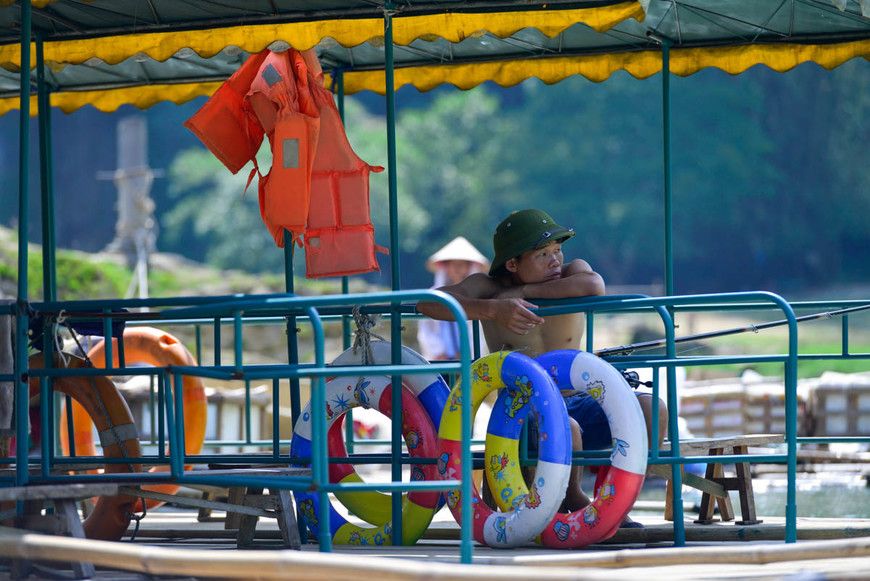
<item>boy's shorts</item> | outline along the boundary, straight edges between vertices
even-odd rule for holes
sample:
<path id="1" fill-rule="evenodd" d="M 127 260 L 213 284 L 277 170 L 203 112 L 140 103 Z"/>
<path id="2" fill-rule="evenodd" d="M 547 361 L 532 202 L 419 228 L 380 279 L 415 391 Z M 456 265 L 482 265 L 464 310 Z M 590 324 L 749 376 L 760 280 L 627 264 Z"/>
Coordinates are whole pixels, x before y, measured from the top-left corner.
<path id="1" fill-rule="evenodd" d="M 602 407 L 596 402 L 594 398 L 585 393 L 578 393 L 564 398 L 569 417 L 577 421 L 581 429 L 583 450 L 596 450 L 612 448 L 612 436 L 607 418 Z M 530 450 L 538 450 L 538 438 L 537 425 L 530 421 L 528 437 Z M 634 395 L 642 395 L 636 391 Z"/>

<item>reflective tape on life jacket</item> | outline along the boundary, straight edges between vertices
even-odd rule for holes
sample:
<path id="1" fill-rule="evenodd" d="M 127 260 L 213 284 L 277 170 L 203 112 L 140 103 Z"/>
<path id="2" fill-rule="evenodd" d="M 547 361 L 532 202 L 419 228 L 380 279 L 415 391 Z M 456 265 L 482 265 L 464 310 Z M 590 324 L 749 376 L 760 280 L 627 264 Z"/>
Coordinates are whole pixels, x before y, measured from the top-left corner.
<path id="1" fill-rule="evenodd" d="M 294 239 L 301 245 L 308 219 L 311 188 L 311 174 L 320 131 L 320 114 L 313 101 L 308 87 L 310 76 L 306 61 L 298 51 L 292 49 L 279 53 L 270 53 L 263 61 L 246 97 L 269 138 L 273 155 L 271 171 L 260 179 L 259 194 L 261 216 L 278 246 L 284 247 L 283 229 L 290 231 Z"/>

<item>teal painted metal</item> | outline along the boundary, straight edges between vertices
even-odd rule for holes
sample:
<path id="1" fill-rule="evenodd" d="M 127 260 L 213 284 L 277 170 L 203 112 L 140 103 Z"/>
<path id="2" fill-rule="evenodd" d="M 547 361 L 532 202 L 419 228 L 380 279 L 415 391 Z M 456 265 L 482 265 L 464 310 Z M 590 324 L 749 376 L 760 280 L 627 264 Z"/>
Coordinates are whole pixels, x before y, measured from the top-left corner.
<path id="1" fill-rule="evenodd" d="M 234 365 L 237 371 L 241 371 L 243 366 L 242 343 L 242 327 L 241 323 L 242 317 L 242 313 L 238 310 L 234 315 L 234 324 L 233 328 L 234 334 Z"/>
<path id="2" fill-rule="evenodd" d="M 208 298 L 186 300 L 196 306 L 149 314 L 157 321 L 193 320 L 193 315 L 222 324 L 233 324 L 234 332 L 246 322 L 236 314 L 242 311 L 258 316 L 279 314 L 283 312 L 301 313 L 312 305 L 333 312 L 341 305 L 370 305 L 427 299 L 437 296 L 434 291 L 405 292 L 304 298 L 289 296 L 249 297 L 231 297 L 225 302 L 216 304 Z M 635 312 L 652 309 L 659 313 L 668 329 L 668 307 L 678 310 L 691 310 L 701 305 L 711 308 L 742 303 L 750 309 L 762 309 L 764 300 L 768 301 L 767 309 L 784 310 L 789 304 L 768 293 L 733 293 L 721 295 L 701 295 L 685 297 L 640 298 L 594 297 L 573 305 L 557 305 L 541 307 L 540 312 L 550 314 L 570 308 L 591 313 Z M 778 362 L 784 365 L 787 388 L 794 394 L 796 363 L 797 318 L 785 311 L 790 323 L 790 353 L 786 355 L 715 357 L 677 357 L 673 352 L 650 358 L 631 356 L 609 358 L 618 368 L 642 364 L 657 369 L 688 365 L 722 364 L 731 361 Z M 285 377 L 289 374 L 321 380 L 329 375 L 360 375 L 373 372 L 370 366 L 332 368 L 317 363 L 294 366 L 278 365 L 242 365 L 243 379 Z M 180 483 L 190 475 L 179 472 L 187 461 L 204 462 L 216 457 L 223 461 L 275 461 L 276 436 L 273 440 L 273 453 L 254 456 L 206 455 L 189 456 L 181 449 L 170 446 L 169 455 L 170 464 Z M 439 364 L 411 366 L 378 366 L 378 373 L 429 373 L 436 371 L 468 373 L 465 361 Z M 183 410 L 176 396 L 166 404 L 167 431 L 173 441 L 183 442 Z M 657 459 L 654 447 L 649 462 L 676 466 L 687 461 L 727 462 L 737 460 L 737 456 L 686 459 L 680 456 L 678 448 L 670 452 L 659 452 Z M 236 365 L 217 368 L 171 368 L 176 380 L 187 374 L 211 377 L 231 377 L 238 374 Z M 752 461 L 786 463 L 790 472 L 789 485 L 793 491 L 795 483 L 796 455 L 790 447 L 787 453 L 756 456 Z M 31 371 L 35 377 L 55 377 L 67 375 L 107 375 L 109 370 L 83 370 L 46 369 Z M 787 523 L 786 540 L 791 543 L 796 536 L 796 502 L 791 497 L 787 502 Z M 414 483 L 395 482 L 391 484 L 355 485 L 351 489 L 409 490 Z M 574 464 L 585 465 L 606 463 L 606 455 L 587 453 L 587 457 L 575 459 Z M 133 369 L 129 373 L 156 374 L 161 381 L 170 375 L 166 369 Z M 166 481 L 166 476 L 137 474 L 137 478 L 155 482 Z M 323 479 L 324 493 L 343 489 L 341 484 L 329 485 Z M 69 307 L 68 311 L 81 311 L 81 303 L 74 302 L 56 305 Z M 424 484 L 434 490 L 441 486 L 457 486 L 461 483 L 434 483 Z M 45 303 L 30 305 L 35 313 L 46 313 Z M 115 481 L 129 481 L 129 475 L 104 475 Z M 675 521 L 675 542 L 681 536 L 681 520 Z M 378 457 L 359 458 L 359 463 L 378 462 Z M 285 482 L 287 489 L 300 486 L 299 481 Z M 787 414 L 796 418 L 796 410 L 789 404 Z M 305 316 L 306 321 L 320 321 L 320 316 Z M 791 440 L 795 427 L 788 427 L 786 436 Z M 470 453 L 470 445 L 467 463 L 470 467 L 475 459 Z M 409 459 L 403 455 L 394 462 L 408 463 Z M 108 459 L 106 463 L 123 463 L 124 459 Z M 465 359 L 470 351 L 467 332 Z M 464 385 L 470 385 L 470 376 L 463 377 Z M 668 393 L 668 405 L 673 406 L 672 394 Z M 72 481 L 66 477 L 60 480 L 52 476 L 51 481 Z M 800 443 L 810 443 L 812 439 L 799 439 Z M 673 384 L 675 378 L 668 376 L 668 383 Z M 40 480 L 44 480 L 45 471 L 40 471 Z M 38 462 L 54 462 L 49 457 Z M 324 457 L 324 470 L 330 461 Z M 106 310 L 106 319 L 114 318 Z M 249 482 L 248 478 L 231 482 Z M 836 353 L 827 358 L 839 358 Z M 866 442 L 867 438 L 854 440 Z"/>
<path id="3" fill-rule="evenodd" d="M 395 291 L 401 289 L 401 276 L 399 256 L 399 228 L 398 223 L 395 110 L 393 15 L 397 5 L 388 0 L 384 5 L 385 90 L 386 98 L 388 185 L 390 228 L 390 244 L 391 288 Z M 396 310 L 391 309 L 391 359 L 394 366 L 401 361 L 401 314 Z M 395 516 L 401 515 L 402 503 L 401 493 L 393 492 L 391 500 L 393 538 L 403 539 L 403 526 L 402 519 Z M 393 456 L 401 455 L 402 431 L 401 422 L 391 422 Z M 393 417 L 402 417 L 401 389 L 393 389 L 391 393 L 391 402 Z M 402 466 L 394 461 L 391 466 L 392 482 L 402 481 Z M 393 386 L 401 386 L 401 376 L 393 375 L 391 381 Z"/>
<path id="4" fill-rule="evenodd" d="M 789 321 L 788 359 L 785 364 L 785 413 L 787 457 L 787 483 L 786 524 L 785 539 L 786 543 L 795 543 L 797 539 L 797 531 L 796 527 L 797 517 L 796 491 L 797 455 L 797 372 L 798 330 L 796 318 L 793 311 L 786 301 L 780 297 L 776 296 L 771 298 L 780 305 Z"/>
<path id="5" fill-rule="evenodd" d="M 214 364 L 216 367 L 221 365 L 222 360 L 221 321 L 220 317 L 214 317 L 213 319 L 214 323 L 213 328 Z"/>
<path id="6" fill-rule="evenodd" d="M 294 271 L 294 252 L 295 248 L 290 232 L 285 229 L 283 234 L 285 242 L 284 251 L 285 288 L 288 294 L 295 294 Z M 286 324 L 286 329 L 288 352 L 288 363 L 293 366 L 299 363 L 297 324 L 296 317 L 292 315 L 287 317 Z M 300 412 L 300 386 L 298 378 L 290 378 L 291 425 L 295 425 L 297 419 Z M 287 240 L 292 240 L 288 245 Z"/>
<path id="7" fill-rule="evenodd" d="M 739 327 L 684 336 L 675 339 L 675 343 L 680 343 L 720 337 L 752 331 L 757 333 L 759 331 L 788 324 L 788 318 L 774 321 L 743 326 Z M 665 339 L 640 342 L 617 347 L 594 350 L 596 355 L 603 356 L 622 354 L 629 354 L 636 351 L 660 347 L 665 344 Z M 845 313 L 856 312 L 870 309 L 870 304 L 862 304 L 862 305 L 797 317 L 796 323 L 834 317 L 840 315 L 846 316 Z M 845 332 L 842 338 L 843 355 L 848 355 L 848 325 L 844 323 Z"/>
<path id="8" fill-rule="evenodd" d="M 267 299 L 241 299 L 221 304 L 184 309 L 180 316 L 184 317 L 209 315 L 216 318 L 233 316 L 237 328 L 242 325 L 236 314 L 242 312 L 273 312 L 284 310 L 293 305 L 304 306 L 310 299 L 299 297 L 276 297 Z M 359 295 L 341 295 L 334 297 L 316 297 L 315 302 L 329 305 L 338 302 L 349 304 L 367 304 L 389 301 L 397 303 L 403 300 L 413 299 L 417 300 L 428 295 L 445 299 L 452 302 L 454 314 L 459 320 L 464 320 L 464 315 L 453 298 L 437 291 L 386 293 Z M 300 369 L 299 374 L 317 377 L 317 382 L 322 383 L 326 375 L 359 375 L 373 372 L 371 366 L 328 368 L 319 363 L 312 368 Z M 412 366 L 392 364 L 388 366 L 378 366 L 379 372 L 384 374 L 431 373 L 435 368 L 429 365 Z M 187 367 L 172 368 L 179 374 L 210 375 L 215 372 Z M 319 491 L 324 486 L 323 495 L 330 489 L 326 478 L 319 479 L 316 473 L 313 480 Z M 463 361 L 468 362 L 470 346 L 467 331 L 465 331 L 463 344 L 465 349 L 462 353 Z M 241 369 L 232 369 L 236 377 L 252 377 L 246 366 Z M 399 479 L 389 488 L 399 491 L 408 486 Z M 321 548 L 328 551 L 332 540 L 320 538 Z M 461 369 L 461 364 L 442 364 L 445 369 Z M 322 398 L 323 394 L 312 393 L 312 402 L 318 402 L 317 398 Z M 321 535 L 329 536 L 328 525 L 323 525 Z M 470 380 L 466 365 L 464 370 L 466 386 Z M 322 452 L 325 459 L 325 445 L 326 435 L 324 430 L 322 439 L 324 448 Z M 470 496 L 470 458 L 469 460 L 469 480 L 462 486 L 468 486 Z M 395 528 L 398 521 L 394 519 L 394 538 L 400 538 Z M 314 407 L 314 422 L 318 421 L 318 413 Z M 319 456 L 316 450 L 312 452 L 314 462 Z M 315 340 L 315 345 L 322 345 L 322 338 Z M 402 468 L 397 455 L 394 464 Z M 319 320 L 312 317 L 311 322 L 319 324 Z M 320 428 L 316 424 L 313 428 L 317 434 Z M 374 485 L 374 488 L 384 489 L 383 485 Z M 325 401 L 323 403 L 323 417 L 325 417 Z M 179 423 L 177 410 L 175 424 Z M 437 485 L 443 488 L 448 485 L 443 484 Z M 466 447 L 470 451 L 470 442 Z M 172 312 L 164 315 L 172 316 Z M 468 435 L 470 440 L 470 427 Z"/>
<path id="9" fill-rule="evenodd" d="M 670 49 L 673 44 L 671 40 L 650 30 L 647 35 L 661 45 L 662 53 L 662 90 L 663 152 L 664 201 L 665 273 L 666 296 L 674 296 L 673 248 L 672 191 L 671 135 L 670 62 Z"/>
<path id="10" fill-rule="evenodd" d="M 396 6 L 391 0 L 384 3 L 384 41 L 386 110 L 388 195 L 389 203 L 391 286 L 392 290 L 400 290 L 400 266 L 398 250 L 399 246 L 398 227 L 396 140 L 396 130 L 394 72 L 393 63 L 394 59 L 392 27 L 392 16 Z"/>
<path id="11" fill-rule="evenodd" d="M 672 490 L 672 505 L 674 524 L 674 545 L 679 547 L 686 545 L 682 495 L 682 477 L 681 466 L 673 465 L 671 474 Z M 675 368 L 672 364 L 667 366 L 667 405 L 669 410 L 678 410 L 678 400 L 676 390 L 677 383 L 676 379 Z M 670 310 L 666 320 L 662 313 L 662 317 L 666 322 L 665 328 L 666 334 L 666 357 L 671 360 L 676 359 L 674 322 Z M 679 431 L 677 414 L 669 414 L 668 438 L 671 442 L 672 452 L 675 456 L 680 457 L 679 444 Z M 654 401 L 657 409 L 658 403 L 657 397 Z"/>
<path id="12" fill-rule="evenodd" d="M 106 369 L 111 369 L 115 368 L 114 361 L 114 349 L 115 345 L 113 341 L 113 321 L 110 309 L 104 309 L 103 313 L 105 317 L 103 320 L 103 330 L 105 349 L 105 365 Z M 120 356 L 119 359 L 119 365 L 123 367 L 125 363 Z"/>
<path id="13" fill-rule="evenodd" d="M 29 199 L 29 169 L 28 165 L 30 144 L 30 86 L 29 75 L 23 73 L 20 78 L 19 169 L 19 197 L 18 280 L 16 318 L 16 349 L 14 354 L 16 422 L 16 482 L 21 486 L 28 481 L 27 460 L 27 447 L 20 444 L 28 441 L 28 407 L 25 402 L 29 401 L 27 346 L 28 317 L 24 310 L 28 294 L 28 281 Z M 28 1 L 21 4 L 21 71 L 30 71 L 31 21 L 31 6 Z"/>
<path id="14" fill-rule="evenodd" d="M 43 44 L 42 35 L 36 34 L 37 101 L 38 107 L 40 177 L 41 195 L 43 255 L 43 298 L 50 301 L 56 300 L 56 292 L 55 223 L 51 137 L 51 115 L 50 98 L 45 81 L 45 70 Z"/>
<path id="15" fill-rule="evenodd" d="M 618 366 L 626 366 L 628 362 L 641 363 L 650 366 L 666 366 L 668 371 L 668 387 L 667 400 L 669 409 L 677 409 L 675 365 L 718 363 L 726 362 L 729 358 L 676 358 L 674 332 L 672 320 L 660 309 L 666 307 L 670 310 L 682 306 L 704 304 L 709 305 L 714 302 L 737 303 L 755 301 L 764 301 L 784 314 L 789 334 L 788 355 L 733 358 L 740 361 L 753 360 L 776 361 L 784 363 L 787 464 L 786 542 L 796 542 L 796 499 L 797 393 L 796 389 L 797 369 L 797 322 L 793 309 L 782 297 L 769 292 L 745 292 L 654 298 L 624 298 L 611 301 L 606 297 L 592 297 L 583 309 L 607 312 L 628 311 L 652 307 L 657 309 L 665 324 L 667 346 L 665 358 L 626 357 L 607 359 Z M 674 543 L 678 546 L 685 544 L 685 534 L 682 516 L 682 503 L 677 491 L 681 488 L 679 467 L 674 465 L 672 476 L 674 493 Z M 679 435 L 676 415 L 671 413 L 667 434 L 673 443 L 673 454 L 679 458 Z M 542 316 L 564 312 L 562 307 L 549 306 L 537 310 Z M 705 461 L 697 458 L 691 459 L 680 458 L 684 461 Z"/>
<path id="16" fill-rule="evenodd" d="M 345 124 L 345 104 L 344 77 L 342 69 L 333 69 L 333 75 L 336 87 L 335 93 L 336 95 L 337 107 L 342 124 Z M 355 446 L 354 429 L 353 410 L 348 410 L 346 415 L 345 434 L 346 449 L 349 454 L 353 454 Z M 346 315 L 341 317 L 342 327 L 342 341 L 343 347 L 346 351 L 351 345 L 351 338 L 350 317 Z M 341 276 L 341 294 L 349 294 L 349 276 Z"/>
<path id="17" fill-rule="evenodd" d="M 273 422 L 272 423 L 272 438 L 273 458 L 277 459 L 280 454 L 280 382 L 279 378 L 276 377 L 272 379 Z"/>
<path id="18" fill-rule="evenodd" d="M 843 315 L 841 322 L 841 354 L 845 356 L 849 355 L 849 322 L 848 315 Z"/>
<path id="19" fill-rule="evenodd" d="M 252 441 L 252 421 L 251 390 L 250 379 L 245 379 L 245 403 L 244 414 L 245 420 L 244 424 L 245 428 L 245 443 L 247 444 Z M 276 407 L 272 408 L 280 411 L 280 407 Z M 275 425 L 279 425 L 280 422 L 274 422 Z"/>

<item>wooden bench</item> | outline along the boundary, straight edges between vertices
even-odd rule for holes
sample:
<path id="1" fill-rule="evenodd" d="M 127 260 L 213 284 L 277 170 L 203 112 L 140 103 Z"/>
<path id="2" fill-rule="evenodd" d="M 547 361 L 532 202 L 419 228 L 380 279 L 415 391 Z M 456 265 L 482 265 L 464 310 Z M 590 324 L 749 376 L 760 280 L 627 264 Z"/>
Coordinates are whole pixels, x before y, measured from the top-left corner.
<path id="1" fill-rule="evenodd" d="M 202 491 L 204 496 L 199 499 L 135 489 L 121 488 L 123 493 L 199 509 L 199 521 L 206 520 L 213 510 L 222 510 L 226 512 L 225 529 L 237 529 L 237 548 L 245 548 L 253 545 L 256 527 L 260 517 L 276 519 L 285 547 L 297 550 L 301 548 L 301 543 L 291 491 L 284 489 L 269 490 L 268 494 L 260 487 L 239 486 L 225 487 L 209 485 L 185 484 L 183 486 Z M 311 476 L 310 468 L 272 467 L 253 468 L 247 467 L 229 468 L 222 464 L 220 468 L 209 469 L 202 473 L 211 476 L 251 477 L 266 476 Z M 227 502 L 216 500 L 223 491 L 227 491 Z"/>
<path id="2" fill-rule="evenodd" d="M 748 448 L 774 445 L 784 443 L 784 436 L 780 434 L 757 434 L 718 438 L 702 438 L 679 440 L 679 452 L 682 457 L 731 455 L 746 456 L 748 461 L 735 463 L 735 476 L 726 477 L 722 463 L 708 463 L 703 477 L 688 472 L 681 466 L 681 480 L 683 484 L 702 491 L 702 497 L 697 524 L 712 524 L 715 507 L 714 500 L 718 504 L 721 521 L 733 521 L 735 516 L 729 495 L 730 490 L 738 491 L 742 518 L 734 524 L 745 525 L 762 523 L 757 517 L 750 469 L 751 457 Z M 649 472 L 668 480 L 666 496 L 665 519 L 673 521 L 671 467 L 668 465 L 650 465 Z M 670 450 L 670 444 L 665 442 L 661 450 Z"/>
<path id="3" fill-rule="evenodd" d="M 120 486 L 109 483 L 95 483 L 93 484 L 41 484 L 0 488 L 0 502 L 24 501 L 22 514 L 15 516 L 16 511 L 10 511 L 11 515 L 2 514 L 3 519 L 12 518 L 15 528 L 50 534 L 62 535 L 85 539 L 85 534 L 76 504 L 78 500 L 99 496 L 113 496 L 119 494 Z M 33 570 L 33 562 L 26 559 L 12 559 L 10 579 L 22 579 L 28 577 Z M 73 579 L 83 579 L 93 577 L 96 571 L 92 563 L 71 562 Z M 55 511 L 43 513 L 43 509 L 53 507 Z"/>

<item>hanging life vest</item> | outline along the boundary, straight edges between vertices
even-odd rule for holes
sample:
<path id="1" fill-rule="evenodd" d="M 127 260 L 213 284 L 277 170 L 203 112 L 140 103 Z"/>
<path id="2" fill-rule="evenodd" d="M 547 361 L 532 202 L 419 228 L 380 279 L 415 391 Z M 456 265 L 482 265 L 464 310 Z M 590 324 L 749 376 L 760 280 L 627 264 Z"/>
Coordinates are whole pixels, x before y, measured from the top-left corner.
<path id="1" fill-rule="evenodd" d="M 290 232 L 294 240 L 301 246 L 307 223 L 311 188 L 311 176 L 320 130 L 320 115 L 312 100 L 308 86 L 309 76 L 306 63 L 297 51 L 291 49 L 281 53 L 270 53 L 264 60 L 246 95 L 247 103 L 256 116 L 269 139 L 273 155 L 271 171 L 259 180 L 259 201 L 262 218 L 279 248 L 284 246 L 284 228 Z"/>
<path id="2" fill-rule="evenodd" d="M 321 68 L 313 50 L 301 52 L 290 49 L 279 54 L 266 50 L 251 57 L 185 125 L 192 129 L 217 157 L 235 174 L 247 161 L 253 161 L 259 175 L 255 155 L 264 133 L 269 139 L 274 159 L 269 173 L 260 177 L 258 188 L 261 217 L 279 248 L 285 246 L 284 230 L 289 231 L 294 242 L 306 248 L 306 278 L 357 274 L 379 270 L 375 252 L 388 252 L 374 243 L 374 229 L 370 218 L 369 173 L 383 171 L 382 167 L 368 165 L 356 155 L 348 142 L 332 95 L 325 87 Z M 230 127 L 214 127 L 222 122 Z"/>
<path id="3" fill-rule="evenodd" d="M 371 166 L 356 155 L 347 139 L 343 124 L 332 94 L 324 85 L 324 77 L 313 51 L 305 51 L 306 60 L 313 59 L 308 72 L 315 72 L 309 82 L 309 89 L 320 114 L 321 130 L 314 161 L 310 207 L 305 242 L 306 274 L 308 278 L 355 274 L 379 270 L 375 252 L 387 253 L 388 249 L 374 244 L 374 228 L 370 218 L 369 174 L 384 171 L 383 167 Z"/>
<path id="4" fill-rule="evenodd" d="M 245 97 L 263 61 L 268 55 L 268 50 L 250 56 L 242 65 L 214 94 L 199 110 L 184 123 L 233 174 L 237 173 L 250 161 L 254 159 L 262 141 L 264 130 L 255 116 L 245 109 Z"/>

